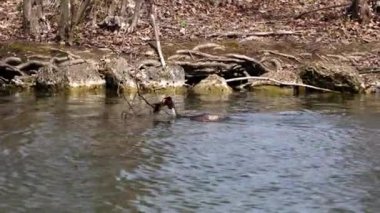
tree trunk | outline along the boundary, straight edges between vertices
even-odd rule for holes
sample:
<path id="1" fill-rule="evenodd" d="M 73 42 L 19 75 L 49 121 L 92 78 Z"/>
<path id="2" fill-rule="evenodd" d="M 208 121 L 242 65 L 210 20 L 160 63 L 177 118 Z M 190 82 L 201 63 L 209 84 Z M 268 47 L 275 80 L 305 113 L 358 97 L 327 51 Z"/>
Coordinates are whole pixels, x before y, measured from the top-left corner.
<path id="1" fill-rule="evenodd" d="M 70 43 L 71 37 L 71 4 L 70 0 L 61 0 L 60 11 L 60 17 L 59 28 L 58 39 L 59 41 L 63 41 L 67 43 Z"/>
<path id="2" fill-rule="evenodd" d="M 30 32 L 30 25 L 31 13 L 32 1 L 34 0 L 23 0 L 23 29 L 25 33 L 29 34 Z"/>
<path id="3" fill-rule="evenodd" d="M 35 37 L 37 38 L 41 36 L 43 32 L 49 29 L 50 27 L 43 13 L 43 1 L 41 0 L 23 0 L 23 28 L 25 33 Z"/>
<path id="4" fill-rule="evenodd" d="M 367 23 L 371 18 L 371 13 L 370 8 L 366 0 L 352 0 L 351 6 L 348 8 L 347 12 L 350 17 L 354 20 L 357 20 L 361 23 Z"/>
<path id="5" fill-rule="evenodd" d="M 73 21 L 72 25 L 75 26 L 79 24 L 85 16 L 86 11 L 90 8 L 93 3 L 92 0 L 82 0 L 80 4 L 78 9 L 74 15 L 73 13 Z"/>
<path id="6" fill-rule="evenodd" d="M 122 0 L 122 3 L 120 11 L 120 16 L 125 17 L 126 17 L 127 13 L 127 8 L 128 0 Z"/>
<path id="7" fill-rule="evenodd" d="M 115 16 L 116 14 L 116 10 L 119 3 L 119 1 L 117 0 L 113 0 L 113 2 L 112 0 L 108 9 L 108 16 Z"/>
<path id="8" fill-rule="evenodd" d="M 136 2 L 133 16 L 131 24 L 128 29 L 128 32 L 133 32 L 137 25 L 138 19 L 140 15 L 140 10 L 141 12 L 143 1 L 145 0 L 136 0 Z M 149 0 L 148 3 L 150 3 L 151 0 Z M 151 5 L 147 6 L 149 7 Z"/>

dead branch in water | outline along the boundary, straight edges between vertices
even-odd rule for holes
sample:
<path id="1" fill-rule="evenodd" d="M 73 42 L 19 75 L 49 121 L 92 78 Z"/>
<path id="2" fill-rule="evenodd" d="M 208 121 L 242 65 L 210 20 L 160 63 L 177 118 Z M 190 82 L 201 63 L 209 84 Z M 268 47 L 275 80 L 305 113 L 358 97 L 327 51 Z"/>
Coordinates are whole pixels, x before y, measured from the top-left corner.
<path id="1" fill-rule="evenodd" d="M 296 86 L 308 88 L 321 91 L 328 92 L 339 93 L 336 91 L 324 88 L 314 86 L 300 83 L 286 82 L 280 81 L 272 78 L 264 77 L 248 76 L 250 77 L 241 77 L 237 78 L 229 79 L 226 80 L 227 84 L 229 82 L 247 80 L 257 80 L 270 81 L 280 85 L 289 86 Z"/>

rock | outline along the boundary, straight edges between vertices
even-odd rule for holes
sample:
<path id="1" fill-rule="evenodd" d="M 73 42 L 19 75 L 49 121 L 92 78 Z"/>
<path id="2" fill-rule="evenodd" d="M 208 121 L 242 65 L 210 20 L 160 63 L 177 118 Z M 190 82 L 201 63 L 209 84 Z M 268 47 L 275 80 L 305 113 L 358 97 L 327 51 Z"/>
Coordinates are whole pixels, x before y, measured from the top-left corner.
<path id="1" fill-rule="evenodd" d="M 224 78 L 221 77 L 215 74 L 212 74 L 206 78 L 201 81 L 201 82 L 194 86 L 193 91 L 198 94 L 203 95 L 208 95 L 212 94 L 221 95 L 231 94 L 232 92 L 232 88 L 228 86 Z"/>
<path id="2" fill-rule="evenodd" d="M 105 78 L 106 84 L 106 88 L 112 90 L 117 91 L 121 88 L 123 91 L 130 90 L 137 90 L 137 86 L 130 73 L 131 73 L 133 69 L 124 58 L 119 57 L 108 61 L 106 65 Z"/>
<path id="3" fill-rule="evenodd" d="M 36 83 L 36 88 L 44 90 L 51 90 L 55 91 L 67 88 L 85 87 L 90 89 L 92 88 L 101 87 L 105 85 L 105 80 L 101 78 L 101 77 L 95 65 L 95 63 L 88 60 L 87 62 L 76 64 L 68 64 L 65 66 L 60 67 L 48 66 L 41 68 L 37 74 Z"/>
<path id="4" fill-rule="evenodd" d="M 182 88 L 185 84 L 185 74 L 184 70 L 181 66 L 175 65 L 167 65 L 165 69 L 159 66 L 151 66 L 145 67 L 136 74 L 136 79 L 137 77 L 139 84 L 145 89 L 150 90 L 174 88 Z"/>
<path id="5" fill-rule="evenodd" d="M 353 67 L 344 65 L 325 64 L 317 63 L 312 65 L 308 65 L 303 68 L 300 73 L 300 78 L 302 79 L 303 83 L 319 87 L 342 92 L 358 93 L 361 89 L 361 85 L 359 75 L 357 71 Z"/>

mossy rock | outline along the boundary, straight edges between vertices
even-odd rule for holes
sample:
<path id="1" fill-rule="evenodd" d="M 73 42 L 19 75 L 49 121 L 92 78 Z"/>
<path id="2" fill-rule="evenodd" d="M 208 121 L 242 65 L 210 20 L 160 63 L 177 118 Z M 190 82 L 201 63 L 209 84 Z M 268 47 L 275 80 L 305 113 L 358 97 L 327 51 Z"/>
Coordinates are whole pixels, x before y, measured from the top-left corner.
<path id="1" fill-rule="evenodd" d="M 351 66 L 345 65 L 340 65 L 321 63 L 313 63 L 315 64 L 306 65 L 302 67 L 300 73 L 300 77 L 305 84 L 342 92 L 357 93 L 361 90 L 361 85 L 359 75 L 356 69 Z"/>
<path id="2" fill-rule="evenodd" d="M 201 82 L 194 86 L 192 91 L 197 94 L 202 95 L 227 95 L 232 93 L 233 92 L 232 88 L 228 86 L 224 78 L 221 77 L 215 74 L 213 74 L 202 80 Z"/>

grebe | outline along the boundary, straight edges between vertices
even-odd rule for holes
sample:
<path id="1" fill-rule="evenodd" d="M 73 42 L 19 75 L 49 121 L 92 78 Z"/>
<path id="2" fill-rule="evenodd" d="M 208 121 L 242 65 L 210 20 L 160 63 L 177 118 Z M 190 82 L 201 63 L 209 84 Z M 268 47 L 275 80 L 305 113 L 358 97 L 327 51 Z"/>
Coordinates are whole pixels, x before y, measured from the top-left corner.
<path id="1" fill-rule="evenodd" d="M 160 102 L 155 104 L 154 103 L 154 108 L 153 112 L 156 113 L 158 113 L 161 109 L 161 107 L 166 106 L 171 110 L 172 116 L 182 118 L 180 117 L 188 118 L 191 120 L 202 122 L 213 122 L 220 121 L 226 119 L 226 117 L 224 116 L 219 115 L 215 114 L 209 114 L 205 113 L 198 115 L 179 115 L 176 110 L 174 102 L 170 96 L 166 97 Z"/>

